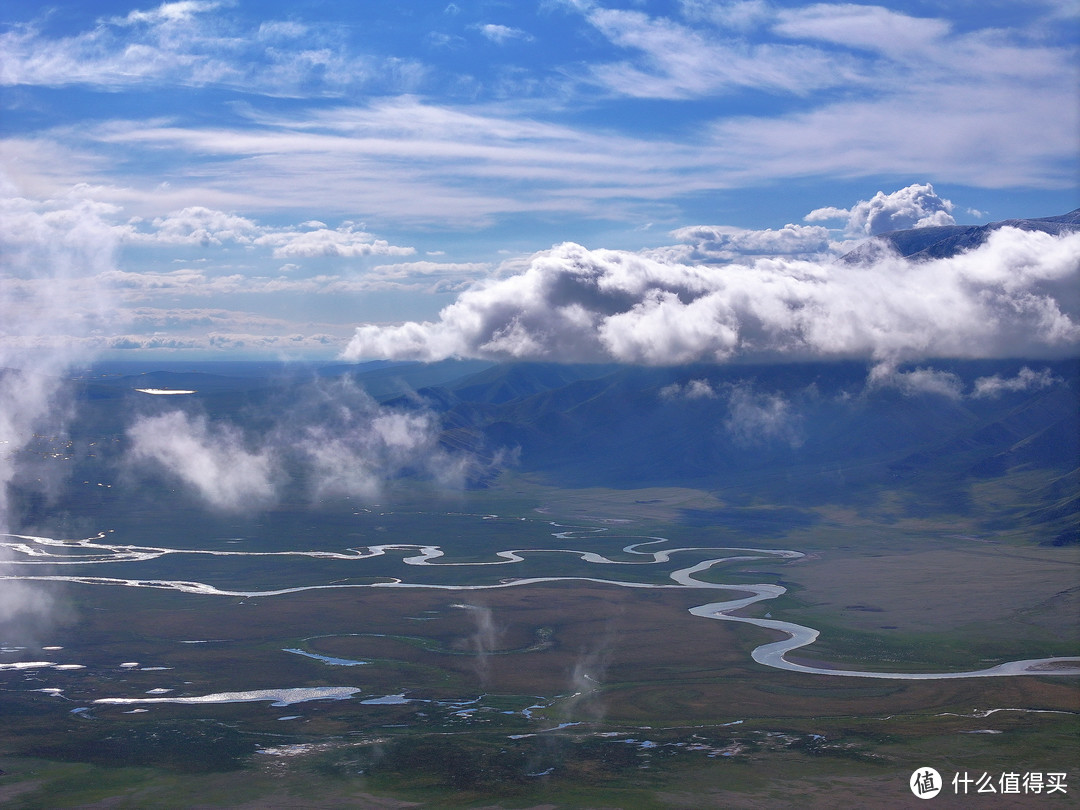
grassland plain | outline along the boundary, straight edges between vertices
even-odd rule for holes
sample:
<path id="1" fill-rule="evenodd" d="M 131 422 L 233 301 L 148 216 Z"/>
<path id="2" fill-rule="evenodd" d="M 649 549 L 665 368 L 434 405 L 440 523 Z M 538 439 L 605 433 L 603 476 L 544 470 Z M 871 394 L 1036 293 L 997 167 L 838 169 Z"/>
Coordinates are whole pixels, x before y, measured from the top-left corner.
<path id="1" fill-rule="evenodd" d="M 400 589 L 313 590 L 274 596 L 208 596 L 147 588 L 37 582 L 59 610 L 29 638 L 0 640 L 27 648 L 7 657 L 82 665 L 80 670 L 31 669 L 0 672 L 4 730 L 0 738 L 0 802 L 9 807 L 332 807 L 725 807 L 913 805 L 906 779 L 926 764 L 943 772 L 1074 771 L 1080 744 L 1080 679 L 1073 677 L 974 678 L 948 681 L 876 681 L 768 670 L 751 661 L 750 650 L 771 639 L 759 628 L 692 617 L 687 609 L 716 597 L 688 588 L 641 589 L 580 580 L 471 591 Z M 495 552 L 517 548 L 567 548 L 625 558 L 623 546 L 664 536 L 671 548 L 742 546 L 797 549 L 807 556 L 794 562 L 770 558 L 728 563 L 699 576 L 706 581 L 782 584 L 789 592 L 751 610 L 818 628 L 823 636 L 799 658 L 888 671 L 970 669 L 1013 658 L 1077 654 L 1075 603 L 1080 578 L 1076 548 L 1041 547 L 1007 533 L 989 534 L 963 514 L 903 515 L 903 491 L 859 508 L 825 507 L 783 529 L 791 510 L 769 503 L 726 503 L 721 494 L 684 489 L 567 491 L 520 479 L 448 502 L 400 491 L 381 508 L 340 503 L 312 517 L 309 504 L 282 505 L 256 519 L 217 521 L 167 508 L 133 518 L 118 510 L 109 543 L 207 550 L 341 550 L 380 543 L 438 544 L 453 562 L 493 561 Z M 405 551 L 352 563 L 302 557 L 164 556 L 150 561 L 81 566 L 80 575 L 201 580 L 252 590 L 302 584 L 361 585 L 399 575 L 411 582 L 474 584 L 537 576 L 578 576 L 662 585 L 670 572 L 709 555 L 685 553 L 666 565 L 597 565 L 568 554 L 541 553 L 506 566 L 402 566 Z M 99 698 L 217 694 L 283 687 L 358 687 L 355 699 L 301 703 L 95 704 Z M 977 807 L 1011 806 L 1002 797 L 979 796 Z M 318 657 L 367 662 L 356 666 L 330 665 Z M 1036 796 L 1035 807 L 1060 797 Z"/>

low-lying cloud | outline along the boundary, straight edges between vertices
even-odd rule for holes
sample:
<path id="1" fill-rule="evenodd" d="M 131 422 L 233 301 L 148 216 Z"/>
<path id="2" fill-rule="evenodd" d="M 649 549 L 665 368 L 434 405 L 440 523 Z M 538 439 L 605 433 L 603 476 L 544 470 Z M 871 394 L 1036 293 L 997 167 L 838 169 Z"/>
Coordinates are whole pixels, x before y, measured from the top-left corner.
<path id="1" fill-rule="evenodd" d="M 80 338 L 86 338 L 112 308 L 112 291 L 98 287 L 80 289 L 76 281 L 88 274 L 106 274 L 113 269 L 119 240 L 108 221 L 115 208 L 76 196 L 66 200 L 37 203 L 17 195 L 17 188 L 0 172 L 0 375 L 0 531 L 8 531 L 18 519 L 10 510 L 9 487 L 19 474 L 21 452 L 39 431 L 55 437 L 62 436 L 70 410 L 62 395 L 61 378 L 72 365 L 89 360 L 90 353 Z M 56 334 L 71 335 L 73 339 L 55 340 Z"/>
<path id="2" fill-rule="evenodd" d="M 768 441 L 780 441 L 794 448 L 804 443 L 800 428 L 800 419 L 786 399 L 778 394 L 757 392 L 747 385 L 736 385 L 728 393 L 729 413 L 723 424 L 735 441 L 743 445 L 750 445 Z"/>
<path id="3" fill-rule="evenodd" d="M 873 367 L 868 375 L 867 384 L 870 389 L 879 388 L 890 388 L 897 389 L 906 396 L 913 396 L 923 394 L 933 394 L 956 400 L 963 397 L 963 382 L 956 374 L 931 368 L 920 367 L 910 371 L 899 371 L 893 362 L 882 362 Z"/>
<path id="4" fill-rule="evenodd" d="M 180 410 L 138 419 L 127 432 L 132 442 L 131 459 L 137 463 L 155 464 L 167 470 L 185 484 L 191 487 L 211 506 L 222 509 L 237 509 L 262 505 L 273 499 L 275 467 L 272 455 L 266 448 L 255 450 L 248 448 L 239 430 L 232 425 L 219 423 L 211 425 L 204 415 L 190 416 Z"/>
<path id="5" fill-rule="evenodd" d="M 1047 368 L 1036 371 L 1024 365 L 1014 377 L 1004 377 L 998 374 L 975 379 L 970 390 L 966 390 L 964 381 L 955 373 L 929 367 L 920 367 L 910 370 L 900 370 L 895 363 L 887 361 L 874 365 L 867 378 L 867 389 L 894 389 L 906 396 L 937 395 L 953 400 L 970 399 L 992 399 L 1011 393 L 1034 391 L 1065 383 L 1063 379 Z"/>
<path id="6" fill-rule="evenodd" d="M 410 408 L 382 406 L 347 379 L 330 384 L 313 386 L 308 393 L 308 398 L 276 431 L 275 440 L 284 447 L 289 447 L 305 472 L 310 490 L 316 497 L 350 495 L 373 499 L 387 482 L 406 473 L 455 489 L 463 486 L 470 468 L 478 462 L 468 453 L 450 453 L 439 444 L 441 423 L 437 415 L 417 402 Z"/>
<path id="7" fill-rule="evenodd" d="M 451 490 L 463 487 L 469 475 L 504 460 L 485 462 L 469 451 L 449 451 L 440 444 L 442 426 L 438 416 L 418 402 L 402 407 L 382 406 L 347 379 L 330 383 L 314 382 L 282 412 L 269 429 L 258 430 L 258 438 L 246 437 L 236 424 L 178 410 L 138 418 L 127 431 L 131 444 L 127 460 L 135 467 L 154 471 L 183 484 L 211 508 L 227 511 L 255 510 L 275 501 L 290 482 L 301 485 L 313 500 L 350 495 L 368 500 L 379 496 L 388 482 L 402 476 L 419 478 Z"/>
<path id="8" fill-rule="evenodd" d="M 1007 393 L 1012 393 L 1043 389 L 1064 382 L 1061 378 L 1055 375 L 1047 368 L 1036 371 L 1024 366 L 1015 377 L 1008 378 L 997 375 L 979 378 L 975 381 L 972 396 L 979 398 L 994 398 Z"/>
<path id="9" fill-rule="evenodd" d="M 390 325 L 368 324 L 358 327 L 343 356 L 349 359 L 384 358 L 432 361 L 452 357 L 477 357 L 498 360 L 609 361 L 658 365 L 727 361 L 738 358 L 831 359 L 859 357 L 898 362 L 932 356 L 969 357 L 1061 356 L 1075 350 L 1080 338 L 1077 305 L 1071 292 L 1080 274 L 1080 233 L 1052 235 L 1006 227 L 994 231 L 984 245 L 952 257 L 918 262 L 884 254 L 865 264 L 773 257 L 722 266 L 683 263 L 625 251 L 591 250 L 569 242 L 534 255 L 525 269 L 508 277 L 475 284 L 439 313 L 438 320 Z"/>
<path id="10" fill-rule="evenodd" d="M 726 404 L 726 414 L 722 421 L 723 428 L 737 445 L 747 446 L 780 442 L 795 448 L 803 443 L 801 414 L 796 406 L 780 393 L 759 391 L 750 383 L 712 383 L 706 379 L 692 379 L 682 383 L 673 383 L 660 389 L 659 396 L 664 401 L 717 401 Z"/>
<path id="11" fill-rule="evenodd" d="M 76 290 L 75 280 L 85 275 L 109 272 L 114 266 L 118 239 L 107 221 L 114 208 L 75 196 L 61 204 L 36 203 L 18 194 L 14 185 L 0 171 L 0 441 L 0 533 L 19 530 L 22 519 L 12 495 L 14 484 L 51 494 L 55 477 L 65 476 L 70 467 L 29 468 L 27 449 L 36 438 L 47 436 L 53 445 L 63 445 L 72 408 L 61 382 L 68 369 L 91 356 L 80 339 L 89 336 L 94 324 L 113 308 L 109 289 Z M 0 594 L 0 631 L 13 638 L 33 636 L 52 621 L 60 607 L 48 593 L 31 584 L 7 582 Z M 54 340 L 56 333 L 71 335 L 73 340 Z M 6 569 L 8 562 L 0 552 L 0 572 Z"/>

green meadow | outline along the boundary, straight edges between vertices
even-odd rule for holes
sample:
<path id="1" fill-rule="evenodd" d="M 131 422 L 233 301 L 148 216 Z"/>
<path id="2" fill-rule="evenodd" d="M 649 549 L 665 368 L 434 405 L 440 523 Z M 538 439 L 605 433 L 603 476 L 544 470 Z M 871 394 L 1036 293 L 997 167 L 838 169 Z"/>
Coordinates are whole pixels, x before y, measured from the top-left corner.
<path id="1" fill-rule="evenodd" d="M 591 580 L 673 586 L 668 574 L 717 554 L 687 549 L 658 564 L 587 563 L 579 554 L 592 551 L 614 561 L 635 560 L 623 547 L 667 539 L 640 549 L 749 548 L 798 550 L 806 556 L 728 561 L 698 575 L 703 582 L 782 584 L 787 593 L 746 610 L 820 629 L 818 642 L 789 656 L 800 663 L 892 672 L 974 670 L 1021 658 L 1076 655 L 1077 547 L 1040 546 L 984 531 L 949 513 L 883 520 L 904 492 L 870 507 L 801 509 L 725 502 L 722 494 L 687 489 L 563 490 L 520 475 L 490 489 L 444 498 L 409 487 L 388 494 L 387 505 L 323 504 L 316 521 L 308 503 L 282 504 L 255 518 L 224 520 L 172 508 L 167 497 L 135 518 L 118 502 L 101 510 L 110 545 L 246 553 L 233 555 L 169 554 L 143 561 L 51 566 L 50 574 L 202 583 L 237 592 L 313 587 L 280 595 L 208 595 L 147 587 L 61 582 L 35 582 L 56 608 L 31 637 L 2 641 L 27 648 L 4 658 L 78 664 L 84 669 L 33 668 L 1 672 L 0 799 L 6 807 L 334 807 L 754 807 L 799 802 L 815 808 L 842 802 L 900 806 L 912 799 L 907 780 L 914 768 L 928 765 L 942 772 L 1068 771 L 1080 734 L 1080 677 L 1034 676 L 913 681 L 811 675 L 762 667 L 749 654 L 774 635 L 758 627 L 691 616 L 688 608 L 731 597 L 702 587 L 628 587 Z M 354 697 L 274 706 L 269 702 L 101 704 L 96 699 L 197 696 L 299 687 L 352 687 Z M 355 559 L 288 555 L 249 556 L 250 551 L 334 552 L 392 545 L 437 546 L 446 553 L 427 566 L 405 564 L 415 548 Z M 396 579 L 424 586 L 504 585 L 479 589 L 357 587 Z M 513 549 L 532 549 L 521 562 L 484 566 Z M 532 576 L 578 579 L 508 586 Z"/>

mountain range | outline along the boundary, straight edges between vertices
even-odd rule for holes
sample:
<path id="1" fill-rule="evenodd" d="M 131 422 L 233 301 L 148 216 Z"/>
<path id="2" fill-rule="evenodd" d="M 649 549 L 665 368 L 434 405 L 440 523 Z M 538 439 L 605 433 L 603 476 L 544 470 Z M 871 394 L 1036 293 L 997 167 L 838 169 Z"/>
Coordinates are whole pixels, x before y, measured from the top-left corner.
<path id="1" fill-rule="evenodd" d="M 179 408 L 236 426 L 254 446 L 269 433 L 283 431 L 282 417 L 317 389 L 346 382 L 367 392 L 373 407 L 394 413 L 423 414 L 437 425 L 441 452 L 470 459 L 469 486 L 492 487 L 506 476 L 521 475 L 557 487 L 690 487 L 709 492 L 727 504 L 770 505 L 771 512 L 743 510 L 744 519 L 767 517 L 788 526 L 816 519 L 813 510 L 832 505 L 872 512 L 876 520 L 932 514 L 964 516 L 989 532 L 1015 532 L 1032 543 L 1080 543 L 1080 359 L 961 360 L 942 358 L 884 369 L 865 361 L 703 364 L 672 367 L 451 360 L 434 363 L 382 362 L 311 367 L 240 364 L 176 364 L 138 375 L 122 364 L 99 368 L 67 383 L 67 396 L 79 404 L 68 430 L 73 442 L 97 449 L 73 477 L 88 476 L 86 464 L 120 464 L 128 426 L 134 417 Z M 893 232 L 874 239 L 909 257 L 952 255 L 975 246 L 1004 225 L 1057 233 L 1080 228 L 1080 210 L 1060 217 Z M 136 393 L 146 387 L 196 390 L 188 397 L 158 397 Z M 685 514 L 687 522 L 726 520 L 732 515 Z"/>
<path id="2" fill-rule="evenodd" d="M 982 245 L 994 231 L 1007 227 L 1028 231 L 1038 231 L 1055 235 L 1080 230 L 1080 208 L 1066 214 L 1044 218 L 1022 219 L 1009 219 L 978 226 L 953 225 L 928 227 L 891 231 L 874 236 L 843 256 L 842 260 L 851 263 L 860 263 L 872 259 L 881 254 L 883 249 L 901 256 L 917 260 L 926 259 L 947 258 Z"/>

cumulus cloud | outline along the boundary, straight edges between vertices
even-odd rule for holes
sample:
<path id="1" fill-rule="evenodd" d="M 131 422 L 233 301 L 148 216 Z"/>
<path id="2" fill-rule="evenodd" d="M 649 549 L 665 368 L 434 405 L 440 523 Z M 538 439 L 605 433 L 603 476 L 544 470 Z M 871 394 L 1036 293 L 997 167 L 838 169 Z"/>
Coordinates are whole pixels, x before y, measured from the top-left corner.
<path id="1" fill-rule="evenodd" d="M 271 247 L 273 258 L 307 258 L 330 257 L 353 258 L 379 255 L 390 256 L 406 256 L 416 253 L 413 247 L 393 245 L 348 222 L 332 229 L 320 221 L 308 221 L 295 228 L 277 228 L 260 224 L 251 219 L 226 212 L 201 206 L 191 206 L 152 220 L 149 224 L 137 219 L 115 226 L 118 236 L 128 243 L 165 246 L 196 245 L 204 247 L 230 245 Z M 112 207 L 110 213 L 120 210 Z"/>
<path id="2" fill-rule="evenodd" d="M 725 226 L 700 225 L 681 228 L 670 233 L 675 239 L 687 246 L 685 250 L 662 248 L 651 253 L 658 258 L 665 255 L 676 257 L 680 260 L 700 262 L 736 260 L 744 256 L 779 255 L 807 257 L 828 252 L 830 232 L 827 227 L 787 224 L 783 228 L 756 230 Z"/>
<path id="3" fill-rule="evenodd" d="M 213 507 L 225 510 L 235 510 L 260 506 L 272 500 L 275 494 L 275 461 L 268 450 L 250 450 L 239 430 L 230 425 L 219 423 L 211 425 L 204 415 L 189 416 L 181 410 L 140 418 L 128 429 L 128 436 L 132 443 L 130 452 L 133 462 L 154 465 L 164 469 L 197 492 L 200 497 Z"/>
<path id="4" fill-rule="evenodd" d="M 348 224 L 335 229 L 323 227 L 305 231 L 283 231 L 267 234 L 255 240 L 256 244 L 272 245 L 274 258 L 293 258 L 336 257 L 351 258 L 378 255 L 411 255 L 415 253 L 415 248 L 391 245 L 385 240 L 376 239 L 371 235 Z"/>
<path id="5" fill-rule="evenodd" d="M 232 347 L 260 350 L 325 353 L 347 340 L 345 325 L 266 318 L 236 311 L 209 319 L 179 315 L 176 305 L 183 298 L 350 295 L 375 290 L 400 289 L 455 292 L 490 267 L 481 263 L 405 262 L 368 267 L 372 258 L 394 259 L 414 255 L 413 247 L 390 244 L 349 221 L 333 227 L 312 219 L 295 226 L 271 226 L 237 214 L 203 206 L 191 206 L 151 219 L 125 217 L 121 207 L 93 198 L 101 190 L 78 184 L 55 199 L 35 200 L 20 196 L 13 186 L 0 188 L 0 250 L 3 254 L 0 301 L 10 302 L 0 326 L 0 353 L 61 352 L 57 357 L 134 348 L 189 350 Z M 285 256 L 306 264 L 338 264 L 346 272 L 307 274 L 298 262 L 283 266 L 276 276 L 253 270 Z M 218 258 L 172 259 L 171 269 L 161 270 L 159 257 L 179 248 Z M 138 269 L 129 269 L 134 254 Z M 152 306 L 167 300 L 167 309 Z"/>
<path id="6" fill-rule="evenodd" d="M 846 231 L 850 235 L 870 236 L 895 230 L 956 224 L 951 212 L 954 207 L 952 202 L 937 195 L 930 183 L 912 185 L 889 194 L 879 191 L 869 201 L 861 201 L 850 209 L 830 207 L 816 209 L 806 216 L 807 221 L 822 221 L 847 217 Z"/>
<path id="7" fill-rule="evenodd" d="M 1025 366 L 1018 373 L 1015 377 L 1008 378 L 997 375 L 979 378 L 975 380 L 972 396 L 978 398 L 992 398 L 1008 393 L 1042 389 L 1064 382 L 1061 378 L 1055 375 L 1047 367 L 1037 372 Z"/>
<path id="8" fill-rule="evenodd" d="M 1004 377 L 998 374 L 976 378 L 970 391 L 965 391 L 963 382 L 957 374 L 928 367 L 920 367 L 907 371 L 900 371 L 896 362 L 886 361 L 877 364 L 872 368 L 867 378 L 867 389 L 893 388 L 908 396 L 931 394 L 957 400 L 964 398 L 995 398 L 1004 394 L 1037 390 L 1064 383 L 1063 379 L 1047 368 L 1036 371 L 1026 366 L 1022 367 L 1014 377 Z"/>
<path id="9" fill-rule="evenodd" d="M 253 220 L 200 206 L 193 206 L 153 219 L 153 232 L 143 232 L 133 228 L 124 234 L 128 241 L 168 245 L 184 245 L 219 246 L 225 243 L 249 244 L 262 233 L 262 229 Z"/>
<path id="10" fill-rule="evenodd" d="M 982 357 L 1061 355 L 1077 349 L 1080 331 L 1071 291 L 1080 273 L 1080 232 L 1057 236 L 1005 227 L 994 232 L 982 246 L 953 257 L 916 263 L 886 255 L 864 265 L 773 257 L 719 267 L 668 262 L 624 251 L 590 250 L 570 242 L 534 255 L 521 272 L 476 284 L 464 292 L 433 321 L 359 326 L 344 355 L 349 359 L 376 358 L 433 360 L 455 356 L 510 360 L 614 361 L 663 365 L 747 357 L 825 358 L 868 357 L 878 360 L 901 360 L 931 356 Z"/>

